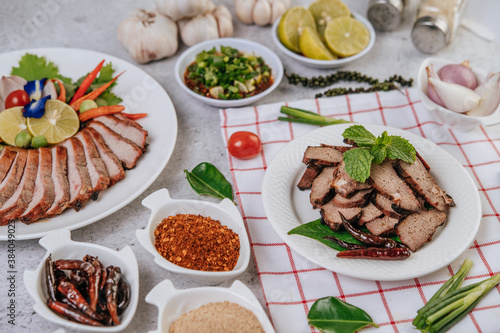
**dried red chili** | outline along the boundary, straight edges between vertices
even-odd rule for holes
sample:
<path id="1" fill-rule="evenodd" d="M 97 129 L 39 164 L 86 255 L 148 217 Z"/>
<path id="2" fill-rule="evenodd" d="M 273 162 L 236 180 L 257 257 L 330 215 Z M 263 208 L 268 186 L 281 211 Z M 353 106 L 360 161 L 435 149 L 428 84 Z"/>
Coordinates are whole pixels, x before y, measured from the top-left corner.
<path id="1" fill-rule="evenodd" d="M 155 245 L 157 250 L 164 258 L 177 265 L 186 268 L 204 271 L 229 271 L 233 269 L 237 262 L 239 255 L 240 244 L 238 235 L 226 226 L 221 225 L 220 222 L 209 217 L 191 214 L 178 214 L 164 219 L 157 227 L 155 231 Z"/>

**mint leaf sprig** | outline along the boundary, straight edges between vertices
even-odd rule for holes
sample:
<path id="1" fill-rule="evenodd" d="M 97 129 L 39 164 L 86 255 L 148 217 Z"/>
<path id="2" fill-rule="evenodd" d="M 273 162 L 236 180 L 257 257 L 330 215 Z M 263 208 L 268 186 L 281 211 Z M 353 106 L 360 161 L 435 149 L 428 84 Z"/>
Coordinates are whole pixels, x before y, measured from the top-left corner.
<path id="1" fill-rule="evenodd" d="M 383 162 L 386 158 L 393 159 L 400 159 L 411 164 L 415 161 L 416 153 L 414 146 L 407 141 L 404 137 L 388 135 L 385 130 L 380 136 L 376 137 L 361 125 L 354 125 L 347 128 L 342 134 L 344 138 L 350 140 L 358 145 L 358 147 L 344 152 L 344 158 L 345 168 L 348 175 L 355 180 L 361 182 L 365 182 L 370 175 L 371 166 L 373 163 L 378 164 Z"/>

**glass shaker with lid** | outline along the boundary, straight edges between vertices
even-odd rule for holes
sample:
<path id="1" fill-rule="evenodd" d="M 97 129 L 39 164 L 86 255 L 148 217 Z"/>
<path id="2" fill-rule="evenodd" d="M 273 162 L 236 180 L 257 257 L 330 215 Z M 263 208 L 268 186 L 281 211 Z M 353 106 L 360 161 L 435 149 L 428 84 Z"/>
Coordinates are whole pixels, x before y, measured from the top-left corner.
<path id="1" fill-rule="evenodd" d="M 404 11 L 407 1 L 408 0 L 370 0 L 368 7 L 367 17 L 374 27 L 375 29 L 383 31 L 390 31 L 395 29 L 399 25 L 403 18 Z"/>
<path id="2" fill-rule="evenodd" d="M 413 27 L 411 35 L 413 43 L 421 52 L 432 54 L 438 52 L 448 44 L 457 28 L 459 23 L 459 18 L 467 0 L 421 0 L 417 13 L 417 17 Z"/>

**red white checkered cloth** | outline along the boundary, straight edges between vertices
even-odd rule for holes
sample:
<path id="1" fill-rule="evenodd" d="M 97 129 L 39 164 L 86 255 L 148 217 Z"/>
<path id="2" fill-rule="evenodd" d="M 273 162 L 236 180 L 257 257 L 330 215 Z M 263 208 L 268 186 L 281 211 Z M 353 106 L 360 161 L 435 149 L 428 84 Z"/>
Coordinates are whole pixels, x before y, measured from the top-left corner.
<path id="1" fill-rule="evenodd" d="M 463 285 L 482 280 L 500 271 L 500 125 L 463 132 L 452 130 L 435 121 L 422 104 L 415 89 L 407 89 L 401 93 L 397 91 L 343 96 L 265 105 L 235 109 L 220 110 L 222 136 L 226 143 L 232 133 L 243 130 L 253 132 L 260 136 L 264 149 L 260 156 L 249 160 L 238 160 L 227 154 L 237 200 L 248 231 L 257 268 L 269 314 L 277 332 L 318 332 L 307 324 L 307 314 L 310 307 L 319 297 L 334 296 L 365 310 L 381 328 L 367 328 L 362 332 L 416 332 L 411 323 L 418 309 L 423 306 L 444 282 L 457 271 L 465 258 L 470 258 L 474 264 Z M 265 170 L 277 152 L 293 139 L 318 127 L 307 125 L 277 121 L 281 104 L 318 112 L 323 115 L 354 121 L 363 124 L 378 124 L 400 128 L 420 135 L 439 145 L 455 157 L 472 176 L 480 193 L 483 215 L 478 235 L 469 249 L 450 265 L 426 276 L 408 280 L 393 282 L 368 281 L 348 277 L 319 267 L 295 253 L 278 237 L 267 220 L 263 206 L 261 191 Z M 500 332 L 500 288 L 498 285 L 479 303 L 473 311 L 450 331 L 454 332 Z"/>

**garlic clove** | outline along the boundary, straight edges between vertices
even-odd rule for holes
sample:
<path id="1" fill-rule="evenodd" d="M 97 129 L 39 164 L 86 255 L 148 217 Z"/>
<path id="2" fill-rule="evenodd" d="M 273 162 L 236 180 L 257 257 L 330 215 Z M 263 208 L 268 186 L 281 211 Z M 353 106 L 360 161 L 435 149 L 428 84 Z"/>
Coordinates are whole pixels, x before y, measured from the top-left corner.
<path id="1" fill-rule="evenodd" d="M 253 9 L 257 0 L 235 0 L 235 9 L 236 15 L 241 22 L 245 24 L 253 24 Z"/>
<path id="2" fill-rule="evenodd" d="M 224 6 L 217 6 L 212 12 L 212 14 L 215 18 L 217 22 L 218 26 L 219 36 L 221 38 L 225 37 L 229 37 L 233 35 L 233 29 L 232 16 L 229 10 Z"/>
<path id="3" fill-rule="evenodd" d="M 210 12 L 214 9 L 215 5 L 209 0 L 155 0 L 155 4 L 157 9 L 160 13 L 169 17 L 173 20 L 177 21 L 184 18 L 192 17 Z"/>
<path id="4" fill-rule="evenodd" d="M 179 20 L 178 24 L 182 41 L 188 46 L 191 46 L 203 41 L 213 39 L 219 38 L 219 30 L 218 26 L 217 21 L 213 15 L 209 14 L 203 14 L 192 18 Z"/>
<path id="5" fill-rule="evenodd" d="M 500 102 L 500 72 L 489 76 L 486 81 L 475 89 L 475 92 L 481 96 L 481 101 L 476 107 L 471 110 L 467 112 L 468 115 L 481 117 L 491 115 L 495 111 L 498 106 Z"/>
<path id="6" fill-rule="evenodd" d="M 283 1 L 277 0 L 273 0 L 275 1 L 271 1 L 271 17 L 270 24 L 274 23 L 274 21 L 285 13 L 289 6 Z"/>
<path id="7" fill-rule="evenodd" d="M 222 86 L 216 86 L 209 89 L 209 91 L 210 95 L 214 98 L 219 99 L 221 94 L 224 94 L 224 90 Z"/>
<path id="8" fill-rule="evenodd" d="M 271 6 L 268 0 L 258 0 L 253 8 L 252 13 L 254 23 L 261 26 L 264 26 L 270 23 L 272 17 Z"/>

